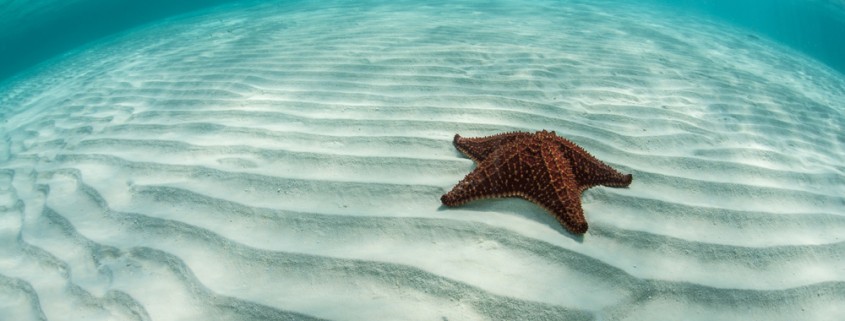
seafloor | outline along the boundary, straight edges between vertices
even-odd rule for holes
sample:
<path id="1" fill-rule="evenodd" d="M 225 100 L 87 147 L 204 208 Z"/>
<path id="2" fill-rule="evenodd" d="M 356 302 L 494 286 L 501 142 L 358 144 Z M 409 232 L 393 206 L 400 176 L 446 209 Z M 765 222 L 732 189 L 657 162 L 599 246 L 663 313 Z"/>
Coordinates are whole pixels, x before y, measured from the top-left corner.
<path id="1" fill-rule="evenodd" d="M 329 1 L 227 6 L 153 23 L 64 54 L 0 85 L 3 127 L 0 161 L 0 320 L 251 320 L 268 319 L 401 320 L 843 320 L 845 312 L 845 78 L 837 72 L 774 42 L 716 22 L 655 8 L 587 0 L 465 3 Z M 467 136 L 552 129 L 635 179 L 629 189 L 592 188 L 581 197 L 590 229 L 583 237 L 574 237 L 538 207 L 519 199 L 488 200 L 453 209 L 442 207 L 438 198 L 475 166 L 450 144 L 455 132 Z"/>

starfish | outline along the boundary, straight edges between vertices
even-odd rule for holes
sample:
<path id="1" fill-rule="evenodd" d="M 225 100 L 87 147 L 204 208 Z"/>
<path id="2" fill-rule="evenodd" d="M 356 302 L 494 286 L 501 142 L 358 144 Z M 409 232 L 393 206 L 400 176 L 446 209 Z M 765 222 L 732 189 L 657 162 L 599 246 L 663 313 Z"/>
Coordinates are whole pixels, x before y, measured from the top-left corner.
<path id="1" fill-rule="evenodd" d="M 478 199 L 509 197 L 520 197 L 539 205 L 552 215 L 569 231 L 576 234 L 583 234 L 589 229 L 581 207 L 580 196 L 584 190 L 599 185 L 614 187 L 627 187 L 632 181 L 632 174 L 622 174 L 599 160 L 574 143 L 551 132 L 543 130 L 535 133 L 519 132 L 504 133 L 486 137 L 466 138 L 456 134 L 453 141 L 456 148 L 477 163 L 477 167 L 462 180 L 450 191 L 441 197 L 442 204 L 453 208 Z"/>

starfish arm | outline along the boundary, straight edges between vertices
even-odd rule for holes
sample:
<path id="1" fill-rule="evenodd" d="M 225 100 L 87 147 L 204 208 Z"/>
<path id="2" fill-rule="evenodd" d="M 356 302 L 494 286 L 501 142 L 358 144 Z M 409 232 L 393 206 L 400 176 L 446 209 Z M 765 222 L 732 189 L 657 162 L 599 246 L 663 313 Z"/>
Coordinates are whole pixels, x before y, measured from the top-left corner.
<path id="1" fill-rule="evenodd" d="M 611 187 L 628 187 L 632 181 L 632 174 L 623 174 L 596 158 L 579 146 L 564 138 L 560 137 L 555 137 L 558 148 L 563 154 L 570 161 L 575 181 L 577 181 L 581 191 L 585 190 L 594 186 L 601 185 Z"/>
<path id="2" fill-rule="evenodd" d="M 520 191 L 524 190 L 524 184 L 529 181 L 528 173 L 532 164 L 539 164 L 539 159 L 530 155 L 534 155 L 528 149 L 538 149 L 539 145 L 528 136 L 522 138 L 518 137 L 509 143 L 494 151 L 450 191 L 441 197 L 442 204 L 449 206 L 458 206 L 478 199 L 520 196 Z M 532 158 L 537 159 L 531 162 Z"/>
<path id="3" fill-rule="evenodd" d="M 456 134 L 453 140 L 455 147 L 465 155 L 478 163 L 483 161 L 497 149 L 519 138 L 524 138 L 533 134 L 522 132 L 510 132 L 490 136 L 467 138 Z"/>
<path id="4" fill-rule="evenodd" d="M 571 232 L 577 234 L 582 234 L 586 232 L 588 227 L 580 202 L 581 189 L 576 185 L 572 166 L 570 162 L 560 150 L 550 143 L 543 146 L 542 155 L 548 175 L 549 185 L 552 188 L 546 188 L 547 194 L 541 198 L 533 201 L 544 208 L 561 223 L 561 225 Z M 543 195 L 538 193 L 538 196 Z"/>

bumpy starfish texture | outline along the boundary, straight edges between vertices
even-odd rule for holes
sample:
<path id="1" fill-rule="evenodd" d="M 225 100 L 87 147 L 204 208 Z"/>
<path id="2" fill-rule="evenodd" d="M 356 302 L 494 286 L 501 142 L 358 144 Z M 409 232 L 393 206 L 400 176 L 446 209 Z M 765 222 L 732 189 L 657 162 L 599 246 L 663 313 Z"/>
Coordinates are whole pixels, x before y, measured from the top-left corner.
<path id="1" fill-rule="evenodd" d="M 471 172 L 450 191 L 441 197 L 442 204 L 449 206 L 459 206 L 478 199 L 508 197 L 521 197 L 541 206 L 556 218 L 563 227 L 576 234 L 583 234 L 589 229 L 581 207 L 580 196 L 584 190 L 597 185 L 613 187 L 627 187 L 632 182 L 632 175 L 620 173 L 602 162 L 569 140 L 559 137 L 553 132 L 543 130 L 535 133 L 515 132 L 475 138 L 465 138 L 456 134 L 453 142 L 457 149 L 479 164 L 477 168 Z"/>

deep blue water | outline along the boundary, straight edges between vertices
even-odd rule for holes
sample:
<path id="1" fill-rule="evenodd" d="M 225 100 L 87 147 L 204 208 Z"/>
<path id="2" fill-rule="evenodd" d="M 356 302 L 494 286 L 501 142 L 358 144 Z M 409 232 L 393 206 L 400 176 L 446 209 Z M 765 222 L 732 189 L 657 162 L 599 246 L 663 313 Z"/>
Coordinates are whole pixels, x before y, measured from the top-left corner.
<path id="1" fill-rule="evenodd" d="M 12 0 L 1 0 L 0 6 L 0 80 L 5 79 L 40 62 L 94 40 L 155 20 L 237 0 L 183 0 L 179 1 L 159 0 L 139 1 L 117 0 L 34 1 L 21 6 Z M 845 74 L 845 1 L 835 0 L 651 0 L 675 10 L 692 11 L 747 28 L 751 37 L 766 37 L 781 42 L 809 55 Z M 566 0 L 560 2 L 561 7 L 568 5 Z M 607 1 L 607 6 L 612 6 L 615 1 Z"/>
<path id="2" fill-rule="evenodd" d="M 682 10 L 695 12 L 745 28 L 753 35 L 768 37 L 807 54 L 845 74 L 845 1 L 839 0 L 654 0 Z"/>
<path id="3" fill-rule="evenodd" d="M 24 7 L 12 4 L 20 1 L 0 0 L 0 77 L 0 81 L 33 65 L 81 45 L 118 32 L 163 18 L 233 1 L 234 0 L 182 0 L 178 1 L 162 0 L 137 1 L 127 0 L 81 0 L 57 1 L 53 0 L 31 1 Z M 30 15 L 29 10 L 38 10 Z"/>

